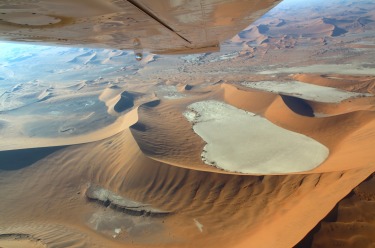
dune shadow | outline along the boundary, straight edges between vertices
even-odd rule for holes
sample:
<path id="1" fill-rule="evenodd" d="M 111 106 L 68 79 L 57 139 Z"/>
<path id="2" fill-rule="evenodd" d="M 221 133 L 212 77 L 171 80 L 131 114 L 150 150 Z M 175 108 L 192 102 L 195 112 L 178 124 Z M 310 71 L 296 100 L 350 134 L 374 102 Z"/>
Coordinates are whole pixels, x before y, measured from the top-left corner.
<path id="1" fill-rule="evenodd" d="M 57 146 L 55 147 L 49 147 L 35 148 L 21 149 L 5 151 L 0 151 L 0 170 L 6 170 L 8 171 L 21 169 L 29 166 L 57 151 L 68 146 Z"/>
<path id="2" fill-rule="evenodd" d="M 157 100 L 153 100 L 145 103 L 140 106 L 148 107 L 152 108 L 158 106 L 160 103 L 160 99 L 155 99 Z"/>
<path id="3" fill-rule="evenodd" d="M 136 123 L 131 126 L 130 125 L 130 130 L 134 130 L 142 132 L 145 132 L 147 129 L 146 125 L 140 122 L 138 122 Z"/>
<path id="4" fill-rule="evenodd" d="M 297 97 L 289 96 L 285 95 L 281 95 L 281 97 L 286 105 L 294 112 L 298 114 L 303 116 L 314 117 L 314 112 L 310 105 L 304 101 L 304 100 Z"/>
<path id="5" fill-rule="evenodd" d="M 133 107 L 134 105 L 134 95 L 128 92 L 124 91 L 121 95 L 121 97 L 119 101 L 118 101 L 114 107 L 114 110 L 119 113 L 123 112 L 124 111 Z"/>

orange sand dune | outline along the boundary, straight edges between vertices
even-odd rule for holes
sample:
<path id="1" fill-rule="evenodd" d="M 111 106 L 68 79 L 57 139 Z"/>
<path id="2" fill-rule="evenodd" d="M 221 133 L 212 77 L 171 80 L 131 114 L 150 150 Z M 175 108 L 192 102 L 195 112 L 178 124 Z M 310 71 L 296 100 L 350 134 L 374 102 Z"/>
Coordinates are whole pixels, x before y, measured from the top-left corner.
<path id="1" fill-rule="evenodd" d="M 375 226 L 374 219 L 374 174 L 352 190 L 345 198 L 338 202 L 331 212 L 307 235 L 304 239 L 300 241 L 297 247 L 333 247 L 337 246 L 344 247 L 372 247 L 375 241 L 373 235 Z"/>
<path id="2" fill-rule="evenodd" d="M 367 93 L 375 93 L 375 77 L 371 76 L 361 76 L 339 75 L 335 74 L 329 75 L 305 74 L 296 74 L 291 77 L 302 82 L 310 83 L 318 85 L 332 87 L 344 90 L 356 92 Z"/>
<path id="3" fill-rule="evenodd" d="M 268 25 L 261 24 L 263 25 L 254 26 L 249 29 L 245 30 L 242 31 L 233 38 L 231 40 L 234 42 L 254 42 L 259 45 L 261 45 L 263 43 L 268 41 L 269 37 L 266 35 L 264 35 L 268 29 Z"/>
<path id="4" fill-rule="evenodd" d="M 181 168 L 158 162 L 143 156 L 128 130 L 107 139 L 87 144 L 72 146 L 56 152 L 22 170 L 4 172 L 0 176 L 2 186 L 0 207 L 5 214 L 0 221 L 0 233 L 22 233 L 39 240 L 48 246 L 65 247 L 67 243 L 74 244 L 78 247 L 147 247 L 149 242 L 158 247 L 291 247 L 301 239 L 333 206 L 340 199 L 372 172 L 373 168 L 355 169 L 345 171 L 319 174 L 278 176 L 241 176 L 212 173 Z M 164 218 L 131 216 L 108 209 L 94 202 L 88 202 L 85 192 L 89 185 L 98 185 L 118 194 L 138 202 L 150 204 L 154 207 L 176 213 Z M 120 228 L 119 236 L 113 237 Z M 12 204 L 16 198 L 19 204 Z M 145 233 L 137 231 L 142 227 Z"/>
<path id="5" fill-rule="evenodd" d="M 240 87 L 224 84 L 204 96 L 200 95 L 193 98 L 177 100 L 166 102 L 162 101 L 159 105 L 153 107 L 141 106 L 138 110 L 139 120 L 131 129 L 136 140 L 142 151 L 148 156 L 159 161 L 187 168 L 191 168 L 206 171 L 219 171 L 214 167 L 210 167 L 203 163 L 200 157 L 204 144 L 200 138 L 189 128 L 190 125 L 181 114 L 189 103 L 205 98 L 221 99 L 237 107 L 263 116 L 275 124 L 292 131 L 304 134 L 318 141 L 328 147 L 330 151 L 330 155 L 326 161 L 310 173 L 329 171 L 335 171 L 346 170 L 354 167 L 365 167 L 371 162 L 371 148 L 374 144 L 371 131 L 375 124 L 373 109 L 369 107 L 373 105 L 374 97 L 369 97 L 366 105 L 358 108 L 356 99 L 344 104 L 349 110 L 326 117 L 310 117 L 299 114 L 285 103 L 285 99 L 278 95 L 257 91 L 251 91 Z M 358 144 L 358 148 L 352 145 L 354 141 Z M 320 103 L 319 107 L 324 109 L 324 104 Z M 350 110 L 352 105 L 355 110 Z M 337 123 L 341 123 L 338 129 Z"/>
<path id="6" fill-rule="evenodd" d="M 19 164 L 19 169 L 8 170 L 18 163 L 11 157 L 23 156 L 24 150 L 2 151 L 0 155 L 6 162 L 0 174 L 0 207 L 2 214 L 0 220 L 0 246 L 8 245 L 10 236 L 24 238 L 10 241 L 21 246 L 37 240 L 46 247 L 149 247 L 151 243 L 155 247 L 291 247 L 298 243 L 339 201 L 366 178 L 374 172 L 372 149 L 374 142 L 373 132 L 375 123 L 374 111 L 368 109 L 349 111 L 326 117 L 310 117 L 297 113 L 293 104 L 278 94 L 252 90 L 241 86 L 223 84 L 186 92 L 189 97 L 172 100 L 156 100 L 141 104 L 138 108 L 125 114 L 115 133 L 106 133 L 112 137 L 81 144 L 71 145 L 54 150 L 33 150 L 34 161 L 29 164 Z M 287 175 L 240 175 L 234 172 L 227 172 L 202 162 L 201 153 L 205 143 L 192 129 L 191 125 L 183 114 L 189 104 L 209 99 L 221 101 L 254 113 L 281 127 L 313 138 L 329 148 L 329 158 L 312 171 L 294 173 Z M 345 106 L 364 105 L 363 100 L 356 99 Z M 143 207 L 139 211 L 129 211 L 128 203 Z M 143 214 L 150 210 L 162 210 L 165 215 Z M 90 189 L 103 189 L 93 197 Z M 311 107 L 315 111 L 312 101 L 306 101 Z M 319 103 L 323 110 L 326 103 Z M 324 233 L 320 242 L 324 242 Z"/>

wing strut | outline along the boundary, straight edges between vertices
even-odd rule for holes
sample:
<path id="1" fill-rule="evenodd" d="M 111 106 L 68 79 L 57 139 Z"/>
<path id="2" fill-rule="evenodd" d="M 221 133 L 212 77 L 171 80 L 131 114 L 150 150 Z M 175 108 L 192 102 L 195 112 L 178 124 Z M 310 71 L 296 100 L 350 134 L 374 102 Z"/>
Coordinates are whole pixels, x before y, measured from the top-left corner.
<path id="1" fill-rule="evenodd" d="M 134 0 L 126 0 L 136 8 L 153 19 L 166 28 L 171 31 L 179 37 L 185 41 L 190 44 L 192 44 L 192 42 L 187 39 L 179 34 L 171 27 L 166 23 L 160 19 L 154 14 L 143 7 L 138 3 Z"/>

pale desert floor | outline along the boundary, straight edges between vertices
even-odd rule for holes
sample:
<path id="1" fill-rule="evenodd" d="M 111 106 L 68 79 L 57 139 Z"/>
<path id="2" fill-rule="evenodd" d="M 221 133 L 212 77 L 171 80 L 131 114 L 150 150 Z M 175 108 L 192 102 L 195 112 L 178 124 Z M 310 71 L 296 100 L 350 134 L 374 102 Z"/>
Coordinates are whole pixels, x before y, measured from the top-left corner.
<path id="1" fill-rule="evenodd" d="M 331 1 L 321 6 L 297 4 L 296 8 L 281 5 L 222 45 L 221 52 L 186 55 L 159 55 L 147 54 L 142 62 L 135 61 L 131 52 L 82 48 L 21 47 L 0 44 L 3 55 L 0 60 L 0 248 L 81 247 L 190 247 L 276 248 L 303 247 L 374 247 L 375 137 L 375 82 L 374 67 L 375 9 L 372 1 Z"/>

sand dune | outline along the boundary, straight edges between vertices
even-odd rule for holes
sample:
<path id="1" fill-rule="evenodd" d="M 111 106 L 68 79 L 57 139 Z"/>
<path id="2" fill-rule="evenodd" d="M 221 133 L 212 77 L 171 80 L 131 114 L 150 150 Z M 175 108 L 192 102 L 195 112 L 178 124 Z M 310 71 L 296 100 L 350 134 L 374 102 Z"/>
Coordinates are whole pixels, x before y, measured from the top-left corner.
<path id="1" fill-rule="evenodd" d="M 311 117 L 317 116 L 314 110 L 309 103 L 303 99 L 296 97 L 285 95 L 280 94 L 281 97 L 285 104 L 294 112 L 299 115 Z"/>
<path id="2" fill-rule="evenodd" d="M 263 75 L 278 73 L 300 73 L 323 74 L 339 74 L 354 75 L 371 76 L 375 76 L 375 71 L 371 68 L 367 68 L 361 63 L 356 62 L 351 64 L 334 64 L 336 63 L 328 64 L 316 64 L 308 66 L 281 68 L 283 67 L 277 68 L 272 69 L 274 70 L 264 70 L 257 72 L 260 74 L 265 74 Z"/>
<path id="3" fill-rule="evenodd" d="M 250 29 L 244 30 L 239 33 L 233 38 L 232 39 L 233 42 L 254 42 L 259 45 L 264 43 L 267 42 L 267 41 L 269 37 L 266 35 L 264 34 L 267 32 L 268 28 L 268 26 L 263 24 L 262 25 L 256 26 L 251 27 Z"/>
<path id="4" fill-rule="evenodd" d="M 114 106 L 113 108 L 116 112 L 120 113 L 124 111 L 133 107 L 134 105 L 134 94 L 132 94 L 128 92 L 125 91 L 121 93 L 120 98 Z"/>
<path id="5" fill-rule="evenodd" d="M 194 86 L 189 84 L 182 84 L 176 88 L 178 88 L 178 91 L 183 92 L 192 90 Z"/>
<path id="6" fill-rule="evenodd" d="M 335 20 L 330 19 L 326 18 L 316 18 L 318 19 L 310 20 L 307 24 L 307 22 L 302 25 L 301 24 L 297 25 L 292 25 L 288 26 L 288 30 L 286 33 L 290 35 L 296 36 L 301 35 L 311 38 L 316 37 L 314 38 L 327 36 L 328 37 L 335 37 L 347 33 L 347 30 L 344 29 L 337 26 Z M 279 28 L 281 29 L 286 28 L 286 26 L 282 27 Z"/>
<path id="7" fill-rule="evenodd" d="M 331 87 L 353 92 L 364 93 L 375 93 L 375 77 L 371 76 L 357 76 L 339 75 L 335 74 L 331 75 L 307 74 L 294 74 L 293 78 L 302 82 L 308 83 L 312 83 L 316 85 Z"/>
<path id="8" fill-rule="evenodd" d="M 367 93 L 360 94 L 348 91 L 344 91 L 329 87 L 325 87 L 312 84 L 308 84 L 296 81 L 283 82 L 267 81 L 262 82 L 243 83 L 244 86 L 254 89 L 269 91 L 287 95 L 296 96 L 303 99 L 308 100 L 329 103 L 337 103 L 347 99 L 361 97 L 369 97 L 374 95 Z"/>
<path id="9" fill-rule="evenodd" d="M 264 18 L 241 32 L 229 42 L 223 42 L 219 53 L 180 56 L 148 55 L 138 65 L 131 51 L 84 49 L 59 49 L 56 56 L 50 49 L 42 48 L 32 55 L 24 49 L 17 52 L 12 63 L 6 64 L 1 56 L 0 123 L 0 247 L 29 247 L 158 248 L 195 247 L 230 248 L 350 247 L 371 247 L 374 242 L 374 205 L 375 87 L 373 56 L 374 9 L 372 1 L 367 1 L 358 6 L 357 2 L 326 1 L 314 7 L 299 0 L 289 9 L 281 6 L 281 11 L 271 11 Z M 12 67 L 17 63 L 27 75 L 21 78 Z M 204 125 L 203 134 L 196 130 L 199 125 Z M 6 57 L 12 48 L 2 49 Z M 113 39 L 102 35 L 98 40 Z M 244 82 L 257 87 L 247 87 Z"/>
<path id="10" fill-rule="evenodd" d="M 158 56 L 154 54 L 148 54 L 147 56 L 143 58 L 141 63 L 143 64 L 141 65 L 146 65 L 157 60 Z"/>
<path id="11" fill-rule="evenodd" d="M 374 223 L 373 211 L 374 207 L 374 176 L 373 174 L 359 185 L 352 190 L 345 198 L 341 200 L 325 218 L 302 240 L 300 242 L 298 247 L 306 247 L 307 245 L 313 247 L 331 247 L 340 245 L 340 247 L 371 247 L 375 241 L 373 236 L 374 228 L 375 228 Z"/>
<path id="12" fill-rule="evenodd" d="M 141 106 L 138 110 L 139 119 L 136 126 L 130 128 L 139 146 L 146 155 L 159 161 L 186 168 L 198 169 L 204 171 L 214 171 L 221 172 L 213 167 L 209 168 L 203 163 L 201 156 L 205 143 L 192 132 L 191 127 L 187 121 L 183 119 L 182 112 L 186 111 L 188 105 L 192 103 L 208 97 L 226 101 L 236 107 L 263 116 L 269 121 L 278 126 L 294 132 L 300 133 L 314 139 L 327 147 L 332 152 L 326 161 L 309 173 L 325 171 L 337 171 L 352 168 L 354 162 L 356 169 L 365 166 L 370 160 L 370 148 L 355 149 L 352 145 L 352 141 L 363 135 L 368 134 L 367 138 L 363 138 L 359 142 L 363 144 L 369 143 L 363 147 L 371 147 L 372 142 L 371 133 L 373 109 L 371 109 L 373 98 L 364 103 L 360 101 L 345 102 L 341 107 L 341 112 L 331 113 L 325 117 L 312 118 L 298 113 L 294 107 L 289 107 L 286 100 L 279 95 L 266 92 L 249 91 L 244 88 L 239 89 L 234 86 L 224 84 L 206 95 L 199 95 L 194 98 L 177 100 L 172 103 L 162 102 L 154 107 Z M 318 109 L 333 108 L 330 104 L 321 103 Z M 314 105 L 308 102 L 315 114 L 317 113 Z M 341 123 L 341 128 L 337 128 L 336 123 Z M 347 155 L 349 151 L 351 155 L 349 159 Z"/>
<path id="13" fill-rule="evenodd" d="M 342 21 L 332 18 L 313 18 L 308 21 L 296 23 L 292 18 L 290 20 L 280 19 L 276 18 L 261 22 L 257 25 L 253 25 L 237 34 L 236 36 L 231 39 L 232 42 L 241 43 L 246 43 L 257 46 L 261 45 L 272 49 L 291 48 L 295 46 L 299 41 L 303 39 L 302 37 L 310 39 L 310 40 L 328 37 L 337 37 L 346 34 L 351 27 L 347 26 L 347 20 L 340 22 Z M 319 44 L 326 44 L 326 42 L 323 38 Z M 363 21 L 367 23 L 369 21 Z M 288 25 L 284 24 L 288 23 Z"/>
<path id="14" fill-rule="evenodd" d="M 68 61 L 68 63 L 77 63 L 87 65 L 89 63 L 94 61 L 96 57 L 96 53 L 92 51 L 89 51 L 75 57 L 71 60 Z"/>
<path id="15" fill-rule="evenodd" d="M 125 131 L 108 139 L 88 144 L 68 147 L 58 151 L 22 170 L 12 171 L 0 175 L 5 188 L 0 192 L 2 199 L 0 207 L 9 214 L 0 220 L 0 233 L 26 233 L 46 244 L 66 248 L 66 244 L 96 247 L 146 247 L 151 243 L 157 247 L 249 247 L 291 247 L 300 240 L 332 207 L 337 201 L 371 173 L 372 169 L 361 169 L 319 174 L 278 176 L 241 176 L 212 173 L 181 168 L 158 162 L 144 156 L 137 146 L 129 131 Z M 145 219 L 139 216 L 124 215 L 108 208 L 105 212 L 94 203 L 87 202 L 84 192 L 89 189 L 89 184 L 96 184 L 115 193 L 137 202 L 145 202 L 159 209 L 174 212 L 172 216 Z M 282 242 L 276 238 L 258 239 L 266 236 L 270 231 L 277 237 L 285 237 Z M 22 204 L 14 206 L 11 199 L 21 199 Z M 39 219 L 43 214 L 43 222 L 36 224 L 27 224 Z M 296 224 L 285 226 L 286 219 L 291 223 L 304 223 L 303 227 Z M 196 219 L 203 227 L 202 231 L 196 226 Z M 60 223 L 58 227 L 47 223 L 56 221 Z M 20 187 L 28 188 L 28 191 L 17 190 Z M 28 175 L 28 181 L 21 175 Z M 56 211 L 59 209 L 67 209 L 67 211 Z M 43 192 L 47 190 L 48 198 Z"/>
<path id="16" fill-rule="evenodd" d="M 104 90 L 99 97 L 99 99 L 105 103 L 108 109 L 108 113 L 112 115 L 117 116 L 123 112 L 131 110 L 135 105 L 135 102 L 144 96 L 145 94 L 134 92 L 125 91 L 121 88 L 115 85 L 112 85 Z M 146 100 L 140 100 L 143 102 Z"/>
<path id="17" fill-rule="evenodd" d="M 128 127 L 136 122 L 137 118 L 137 113 L 135 108 L 133 111 L 129 111 L 126 115 L 120 117 L 113 123 L 105 127 L 92 131 L 82 134 L 64 137 L 29 137 L 26 139 L 20 135 L 16 137 L 4 135 L 0 144 L 0 150 L 3 151 L 15 150 L 19 149 L 32 148 L 48 147 L 57 146 L 62 146 L 76 144 L 80 144 L 104 139 L 111 135 L 121 132 L 124 128 Z M 59 130 L 69 132 L 70 127 L 65 128 Z"/>
<path id="18" fill-rule="evenodd" d="M 87 83 L 85 82 L 81 82 L 76 84 L 75 84 L 68 87 L 68 88 L 73 90 L 76 91 L 82 90 L 83 88 L 87 86 Z"/>
<path id="19" fill-rule="evenodd" d="M 310 231 L 332 208 L 337 202 L 374 171 L 367 165 L 372 159 L 370 151 L 363 147 L 373 148 L 371 134 L 373 124 L 371 111 L 361 111 L 325 118 L 313 118 L 300 115 L 294 112 L 279 95 L 269 92 L 255 91 L 240 85 L 223 84 L 210 86 L 211 91 L 189 92 L 191 97 L 173 100 L 157 100 L 142 104 L 138 109 L 125 115 L 136 114 L 135 119 L 125 119 L 120 132 L 106 139 L 85 144 L 70 146 L 44 154 L 37 150 L 30 153 L 42 155 L 31 165 L 25 165 L 22 169 L 2 171 L 0 181 L 2 185 L 0 207 L 8 214 L 0 219 L 0 234 L 25 234 L 48 246 L 63 247 L 69 245 L 79 247 L 147 247 L 151 244 L 156 247 L 292 247 Z M 182 114 L 191 103 L 202 101 L 208 98 L 223 101 L 236 107 L 257 114 L 281 127 L 309 136 L 328 147 L 331 151 L 327 161 L 314 170 L 296 175 L 234 175 L 205 164 L 200 158 L 205 143 L 192 129 L 191 125 Z M 129 202 L 173 213 L 173 215 L 159 216 L 130 215 L 122 207 L 104 208 L 106 204 L 125 199 L 126 207 Z M 100 204 L 87 200 L 91 185 L 98 185 L 105 197 L 99 194 Z M 101 97 L 106 101 L 123 92 L 117 86 L 107 89 Z M 353 142 L 363 149 L 351 151 Z M 22 155 L 22 151 L 13 151 L 13 157 Z M 12 204 L 16 198 L 21 204 Z M 339 129 L 336 122 L 342 123 Z M 357 104 L 356 100 L 350 104 Z"/>

